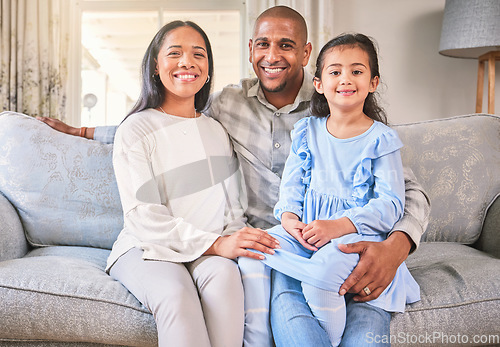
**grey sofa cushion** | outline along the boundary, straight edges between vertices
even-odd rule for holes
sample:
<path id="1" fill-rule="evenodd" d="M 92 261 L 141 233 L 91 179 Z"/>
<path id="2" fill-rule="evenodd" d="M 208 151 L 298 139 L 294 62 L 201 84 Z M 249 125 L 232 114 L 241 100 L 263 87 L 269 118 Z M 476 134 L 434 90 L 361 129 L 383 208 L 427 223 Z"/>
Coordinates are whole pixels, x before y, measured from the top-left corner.
<path id="1" fill-rule="evenodd" d="M 23 258 L 2 262 L 0 268 L 0 317 L 2 317 L 2 329 L 0 329 L 0 340 L 7 339 L 26 341 L 33 339 L 40 341 L 94 342 L 132 346 L 155 346 L 157 342 L 157 334 L 153 316 L 119 282 L 115 281 L 103 271 L 109 250 L 78 247 L 55 246 L 36 249 Z"/>
<path id="2" fill-rule="evenodd" d="M 443 345 L 442 337 L 455 338 L 460 335 L 468 335 L 463 339 L 469 339 L 468 346 L 472 344 L 474 336 L 488 335 L 497 330 L 500 318 L 500 259 L 488 255 L 469 246 L 456 243 L 438 242 L 435 243 L 422 243 L 417 251 L 407 259 L 407 265 L 414 277 L 421 287 L 421 301 L 408 306 L 405 314 L 394 314 L 391 323 L 391 332 L 396 332 L 393 341 L 393 346 L 408 345 L 402 342 L 404 338 L 423 338 L 427 336 L 427 343 L 430 335 L 436 334 L 435 344 L 418 343 L 419 346 L 428 345 Z M 411 331 L 412 336 L 404 335 L 407 331 Z M 457 343 L 451 343 L 447 345 L 457 345 Z"/>
<path id="3" fill-rule="evenodd" d="M 500 129 L 500 117 L 489 115 L 470 115 L 395 126 L 403 142 L 402 157 L 404 164 L 410 167 L 428 194 L 432 204 L 429 225 L 421 241 L 443 241 L 473 244 L 479 237 L 486 212 L 500 191 L 500 143 L 499 139 Z"/>
<path id="4" fill-rule="evenodd" d="M 60 245 L 87 246 L 110 249 L 123 225 L 122 210 L 112 164 L 112 146 L 64 134 L 54 130 L 45 124 L 31 117 L 13 112 L 1 112 L 0 117 L 0 190 L 18 211 L 28 240 L 33 246 Z"/>

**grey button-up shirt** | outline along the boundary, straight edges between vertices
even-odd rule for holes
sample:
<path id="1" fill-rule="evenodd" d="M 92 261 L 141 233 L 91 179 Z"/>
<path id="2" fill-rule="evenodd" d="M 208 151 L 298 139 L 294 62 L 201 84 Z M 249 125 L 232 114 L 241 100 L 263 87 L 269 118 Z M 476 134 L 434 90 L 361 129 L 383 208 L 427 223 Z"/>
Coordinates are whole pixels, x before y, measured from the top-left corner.
<path id="1" fill-rule="evenodd" d="M 279 187 L 285 162 L 290 150 L 291 141 L 290 132 L 298 120 L 309 115 L 309 102 L 314 90 L 311 74 L 305 74 L 303 83 L 294 103 L 278 109 L 267 101 L 257 79 L 243 79 L 239 85 L 230 85 L 224 88 L 221 92 L 214 95 L 211 106 L 207 113 L 220 122 L 226 129 L 232 141 L 243 171 L 247 190 L 248 206 L 247 214 L 249 223 L 254 227 L 268 228 L 279 223 L 273 216 L 273 209 L 279 197 Z"/>

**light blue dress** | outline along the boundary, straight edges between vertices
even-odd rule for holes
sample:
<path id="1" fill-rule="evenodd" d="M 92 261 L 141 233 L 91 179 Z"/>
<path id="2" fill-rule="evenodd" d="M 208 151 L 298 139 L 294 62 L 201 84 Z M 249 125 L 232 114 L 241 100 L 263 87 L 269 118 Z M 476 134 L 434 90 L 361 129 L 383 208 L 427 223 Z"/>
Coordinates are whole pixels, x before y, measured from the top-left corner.
<path id="1" fill-rule="evenodd" d="M 265 264 L 293 278 L 325 290 L 338 292 L 339 288 L 360 260 L 358 254 L 345 254 L 338 249 L 337 245 L 365 241 L 383 241 L 404 212 L 404 182 L 400 151 L 402 144 L 396 132 L 384 124 L 375 121 L 367 131 L 360 135 L 346 139 L 335 138 L 327 130 L 326 124 L 327 118 L 307 117 L 297 122 L 292 132 L 292 147 L 284 169 L 280 191 L 280 198 L 275 207 L 275 216 L 279 221 L 283 212 L 291 212 L 299 216 L 303 222 L 307 224 L 315 220 L 332 220 L 347 216 L 357 228 L 357 233 L 351 234 L 332 240 L 315 252 L 306 249 L 279 225 L 270 229 L 269 233 L 280 240 L 281 249 L 277 249 L 274 255 L 266 254 Z M 381 295 L 368 303 L 390 312 L 404 312 L 405 304 L 420 301 L 420 289 L 404 263 L 398 269 L 394 279 Z"/>

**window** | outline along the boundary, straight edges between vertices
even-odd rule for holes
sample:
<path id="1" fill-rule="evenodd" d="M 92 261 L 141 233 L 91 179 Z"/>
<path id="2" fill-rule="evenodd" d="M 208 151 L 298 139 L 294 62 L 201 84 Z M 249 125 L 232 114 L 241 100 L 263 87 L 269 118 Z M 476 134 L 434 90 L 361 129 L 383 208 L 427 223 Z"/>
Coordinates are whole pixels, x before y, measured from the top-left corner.
<path id="1" fill-rule="evenodd" d="M 213 85 L 215 91 L 230 83 L 236 83 L 242 76 L 243 66 L 242 59 L 244 46 L 242 46 L 244 5 L 242 1 L 229 0 L 207 1 L 179 1 L 94 1 L 80 1 L 77 6 L 81 43 L 78 67 L 80 71 L 80 89 L 72 94 L 80 101 L 72 101 L 77 104 L 73 109 L 78 110 L 80 115 L 75 121 L 84 126 L 113 125 L 119 124 L 126 114 L 135 103 L 140 91 L 140 69 L 143 56 L 151 40 L 160 27 L 173 20 L 190 20 L 200 25 L 209 37 L 213 49 L 215 70 Z"/>

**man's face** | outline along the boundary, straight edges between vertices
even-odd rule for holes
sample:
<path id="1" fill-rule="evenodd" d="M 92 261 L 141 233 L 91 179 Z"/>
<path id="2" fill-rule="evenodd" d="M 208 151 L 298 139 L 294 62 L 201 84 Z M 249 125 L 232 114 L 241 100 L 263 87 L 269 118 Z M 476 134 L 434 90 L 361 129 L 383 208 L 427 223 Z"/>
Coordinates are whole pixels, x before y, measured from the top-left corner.
<path id="1" fill-rule="evenodd" d="M 310 55 L 311 49 L 311 45 L 305 43 L 305 36 L 298 24 L 292 20 L 284 18 L 276 18 L 268 17 L 262 19 L 257 23 L 253 37 L 249 42 L 250 56 L 250 61 L 263 89 L 265 93 L 278 93 L 297 92 L 302 83 L 303 76 L 303 72 L 302 68 L 307 65 Z"/>

